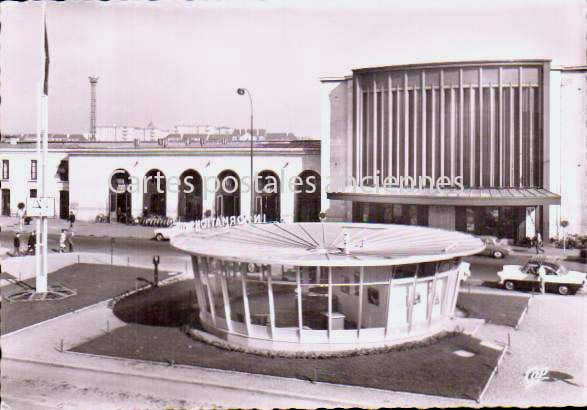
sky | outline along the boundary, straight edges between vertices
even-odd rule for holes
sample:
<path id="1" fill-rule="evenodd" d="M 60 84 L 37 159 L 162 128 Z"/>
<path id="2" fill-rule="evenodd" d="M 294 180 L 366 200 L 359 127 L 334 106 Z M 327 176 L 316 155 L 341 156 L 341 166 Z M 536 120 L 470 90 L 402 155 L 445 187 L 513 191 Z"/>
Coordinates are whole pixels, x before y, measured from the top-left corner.
<path id="1" fill-rule="evenodd" d="M 574 66 L 585 65 L 586 4 L 584 0 L 417 0 L 407 1 L 341 0 L 305 1 L 261 0 L 123 1 L 70 1 L 47 4 L 47 21 L 51 64 L 49 87 L 49 133 L 89 133 L 89 76 L 98 76 L 97 97 L 97 123 L 144 126 L 151 122 L 162 129 L 182 124 L 219 125 L 248 129 L 250 112 L 248 98 L 236 94 L 237 87 L 246 87 L 253 96 L 255 126 L 273 132 L 289 131 L 301 136 L 321 137 L 320 77 L 349 75 L 354 68 L 385 65 L 468 60 L 549 58 L 556 65 Z M 23 3 L 1 2 L 0 7 L 1 28 L 0 41 L 0 132 L 7 133 L 36 132 L 38 84 L 42 77 L 42 24 L 40 3 L 28 1 Z"/>

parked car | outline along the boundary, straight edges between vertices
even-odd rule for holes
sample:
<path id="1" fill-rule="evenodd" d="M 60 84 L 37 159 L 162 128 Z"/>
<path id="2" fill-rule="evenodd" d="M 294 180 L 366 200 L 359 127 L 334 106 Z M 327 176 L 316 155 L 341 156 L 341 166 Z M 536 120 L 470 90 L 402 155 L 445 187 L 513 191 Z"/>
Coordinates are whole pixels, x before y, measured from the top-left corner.
<path id="1" fill-rule="evenodd" d="M 497 259 L 501 259 L 512 254 L 513 250 L 509 245 L 506 239 L 499 239 L 493 236 L 480 236 L 479 238 L 484 242 L 485 248 L 479 255 L 491 256 Z"/>
<path id="2" fill-rule="evenodd" d="M 158 241 L 169 240 L 172 236 L 180 233 L 185 232 L 194 228 L 194 224 L 189 222 L 175 222 L 167 226 L 159 228 L 154 229 L 154 238 Z"/>
<path id="3" fill-rule="evenodd" d="M 540 279 L 538 271 L 541 266 L 544 266 L 546 272 L 545 281 L 545 290 L 548 292 L 554 292 L 562 295 L 573 294 L 583 287 L 587 281 L 587 273 L 568 270 L 560 261 L 545 259 L 532 259 L 525 266 L 515 265 L 505 265 L 502 270 L 497 273 L 500 279 L 499 283 L 504 286 L 506 290 L 523 289 L 539 289 L 540 285 Z"/>
<path id="4" fill-rule="evenodd" d="M 180 228 L 180 223 L 174 223 L 169 226 L 170 227 L 165 227 L 154 229 L 154 238 L 158 241 L 169 240 L 173 235 L 181 232 L 182 230 Z"/>
<path id="5" fill-rule="evenodd" d="M 563 239 L 554 239 L 553 242 L 554 246 L 558 248 L 575 249 L 587 249 L 587 236 L 580 235 L 574 234 L 569 234 Z"/>

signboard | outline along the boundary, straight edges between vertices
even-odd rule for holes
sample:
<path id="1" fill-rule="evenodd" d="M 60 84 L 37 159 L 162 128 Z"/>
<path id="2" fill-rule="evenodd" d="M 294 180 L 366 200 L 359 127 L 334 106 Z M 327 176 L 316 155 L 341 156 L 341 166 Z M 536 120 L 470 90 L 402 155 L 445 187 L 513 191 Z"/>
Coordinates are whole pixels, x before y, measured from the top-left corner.
<path id="1" fill-rule="evenodd" d="M 55 203 L 53 198 L 45 197 L 47 198 L 27 198 L 26 209 L 26 215 L 32 217 L 55 217 Z"/>
<path id="2" fill-rule="evenodd" d="M 211 217 L 189 222 L 177 222 L 173 224 L 171 229 L 179 231 L 193 231 L 191 230 L 199 231 L 214 228 L 227 227 L 255 223 L 266 223 L 266 215 L 255 215 L 252 219 L 248 216 L 216 217 L 218 218 Z"/>

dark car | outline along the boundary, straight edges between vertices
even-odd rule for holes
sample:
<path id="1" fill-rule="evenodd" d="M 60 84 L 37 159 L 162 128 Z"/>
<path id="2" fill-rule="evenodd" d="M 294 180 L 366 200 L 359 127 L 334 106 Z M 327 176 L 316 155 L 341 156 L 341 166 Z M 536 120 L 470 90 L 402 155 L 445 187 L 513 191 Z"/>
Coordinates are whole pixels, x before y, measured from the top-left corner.
<path id="1" fill-rule="evenodd" d="M 485 245 L 485 249 L 477 255 L 491 256 L 497 259 L 503 258 L 512 254 L 513 250 L 509 245 L 506 239 L 499 239 L 493 236 L 480 236 L 479 238 L 483 241 Z"/>

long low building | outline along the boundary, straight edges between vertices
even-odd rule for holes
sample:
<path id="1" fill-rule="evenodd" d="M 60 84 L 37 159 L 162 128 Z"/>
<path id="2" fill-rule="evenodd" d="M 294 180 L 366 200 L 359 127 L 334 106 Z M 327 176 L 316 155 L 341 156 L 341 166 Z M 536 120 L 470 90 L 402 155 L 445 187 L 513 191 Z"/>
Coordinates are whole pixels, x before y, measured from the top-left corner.
<path id="1" fill-rule="evenodd" d="M 323 197 L 331 220 L 422 225 L 523 241 L 541 232 L 544 238 L 562 235 L 561 221 L 569 221 L 567 232 L 587 233 L 587 156 L 586 67 L 557 68 L 551 66 L 550 60 L 499 61 L 471 61 L 390 66 L 355 69 L 350 76 L 322 78 L 322 178 L 329 181 Z"/>
<path id="2" fill-rule="evenodd" d="M 50 143 L 47 163 L 48 183 L 46 196 L 54 198 L 57 217 L 66 218 L 72 211 L 79 220 L 94 220 L 99 214 L 121 222 L 144 215 L 158 215 L 184 221 L 201 219 L 208 212 L 216 216 L 250 215 L 252 202 L 255 214 L 263 214 L 270 221 L 316 221 L 321 208 L 320 197 L 320 144 L 316 141 L 294 141 L 281 143 L 257 142 L 254 146 L 254 171 L 257 176 L 257 189 L 250 189 L 250 144 L 237 142 L 202 145 L 141 143 L 138 147 L 132 143 L 93 142 L 77 143 Z M 40 196 L 41 171 L 36 154 L 36 146 L 32 143 L 0 144 L 0 159 L 2 166 L 2 197 L 1 210 L 3 215 L 15 215 L 19 203 L 26 203 L 27 198 Z"/>

